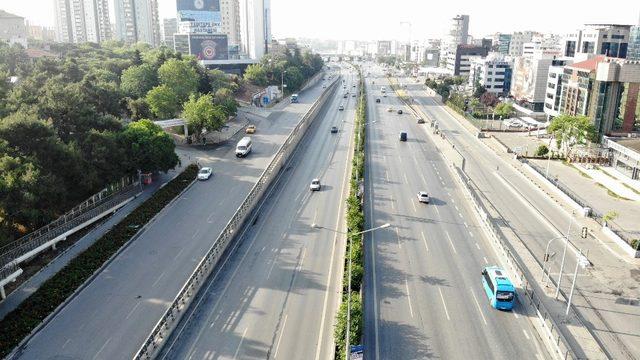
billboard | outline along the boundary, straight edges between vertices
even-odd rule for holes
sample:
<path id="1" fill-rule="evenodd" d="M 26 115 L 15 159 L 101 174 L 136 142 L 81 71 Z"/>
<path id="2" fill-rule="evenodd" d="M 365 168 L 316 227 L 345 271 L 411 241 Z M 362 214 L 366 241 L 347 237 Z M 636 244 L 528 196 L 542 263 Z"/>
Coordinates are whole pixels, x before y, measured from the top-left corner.
<path id="1" fill-rule="evenodd" d="M 199 60 L 228 60 L 228 42 L 227 35 L 219 34 L 190 34 L 190 53 L 195 56 Z"/>
<path id="2" fill-rule="evenodd" d="M 187 21 L 208 22 L 221 23 L 220 0 L 177 0 L 177 9 L 178 21 Z"/>

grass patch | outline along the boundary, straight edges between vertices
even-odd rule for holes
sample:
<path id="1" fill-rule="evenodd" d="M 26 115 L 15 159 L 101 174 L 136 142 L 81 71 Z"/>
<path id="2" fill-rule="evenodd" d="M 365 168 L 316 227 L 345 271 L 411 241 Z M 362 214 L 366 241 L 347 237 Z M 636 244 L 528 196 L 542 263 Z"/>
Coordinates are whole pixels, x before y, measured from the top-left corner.
<path id="1" fill-rule="evenodd" d="M 601 167 L 596 168 L 605 175 L 612 179 L 617 180 L 618 180 L 618 179 L 602 169 Z"/>
<path id="2" fill-rule="evenodd" d="M 16 309 L 5 316 L 0 322 L 0 358 L 4 358 L 8 354 L 34 329 L 88 279 L 96 271 L 136 234 L 139 228 L 148 222 L 195 179 L 198 169 L 197 165 L 190 165 L 183 172 L 139 206 L 82 253 L 77 256 L 55 275 L 41 285 L 39 289 L 21 303 Z"/>
<path id="3" fill-rule="evenodd" d="M 596 185 L 607 191 L 607 194 L 612 197 L 619 200 L 630 201 L 628 198 L 621 196 L 613 191 L 607 188 L 607 187 L 600 183 L 596 183 Z"/>

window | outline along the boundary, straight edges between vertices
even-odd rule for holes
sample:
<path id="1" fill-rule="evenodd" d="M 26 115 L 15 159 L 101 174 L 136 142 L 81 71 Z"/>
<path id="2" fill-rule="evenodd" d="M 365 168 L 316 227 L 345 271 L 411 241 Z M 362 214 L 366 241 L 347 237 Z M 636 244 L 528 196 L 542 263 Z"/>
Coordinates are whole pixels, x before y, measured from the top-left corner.
<path id="1" fill-rule="evenodd" d="M 547 86 L 547 87 L 551 89 L 555 89 L 556 85 L 557 84 L 552 83 L 548 83 Z"/>
<path id="2" fill-rule="evenodd" d="M 496 296 L 496 300 L 499 301 L 503 301 L 510 302 L 513 300 L 514 296 L 513 292 L 507 291 L 497 291 Z"/>
<path id="3" fill-rule="evenodd" d="M 487 89 L 491 88 L 491 85 L 485 85 L 485 89 L 486 87 Z"/>
<path id="4" fill-rule="evenodd" d="M 626 37 L 623 35 L 618 34 L 614 34 L 610 37 L 613 39 L 623 39 Z"/>
<path id="5" fill-rule="evenodd" d="M 489 70 L 488 75 L 493 75 L 493 73 L 494 72 L 490 71 Z"/>
<path id="6" fill-rule="evenodd" d="M 558 76 L 557 75 L 556 73 L 549 73 L 549 77 L 554 79 Z"/>
<path id="7" fill-rule="evenodd" d="M 500 76 L 498 75 L 503 75 L 506 73 L 503 71 L 501 72 L 496 72 L 495 75 Z"/>
<path id="8" fill-rule="evenodd" d="M 483 276 L 486 283 L 490 289 L 490 290 L 492 294 L 495 293 L 494 287 L 490 277 L 488 273 L 486 272 L 484 272 Z"/>

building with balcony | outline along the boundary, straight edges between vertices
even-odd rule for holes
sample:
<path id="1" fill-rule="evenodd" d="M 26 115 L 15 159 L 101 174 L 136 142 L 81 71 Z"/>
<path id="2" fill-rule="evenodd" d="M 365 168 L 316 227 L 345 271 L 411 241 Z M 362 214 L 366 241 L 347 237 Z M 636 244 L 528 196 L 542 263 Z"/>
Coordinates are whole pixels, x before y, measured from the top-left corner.
<path id="1" fill-rule="evenodd" d="M 572 58 L 561 58 L 552 60 L 552 62 L 548 72 L 547 85 L 544 102 L 544 113 L 547 114 L 547 119 L 550 119 L 559 115 L 560 111 L 560 103 L 562 87 L 562 79 L 564 72 L 564 67 L 573 63 Z"/>
<path id="2" fill-rule="evenodd" d="M 504 55 L 497 53 L 490 53 L 486 58 L 474 57 L 470 59 L 469 85 L 473 86 L 479 82 L 486 90 L 499 96 L 508 95 L 511 87 L 512 65 L 512 60 Z"/>
<path id="3" fill-rule="evenodd" d="M 563 56 L 569 57 L 573 57 L 579 54 L 585 54 L 604 55 L 615 58 L 626 58 L 628 50 L 631 25 L 607 24 L 586 24 L 584 27 L 564 36 L 562 43 Z"/>

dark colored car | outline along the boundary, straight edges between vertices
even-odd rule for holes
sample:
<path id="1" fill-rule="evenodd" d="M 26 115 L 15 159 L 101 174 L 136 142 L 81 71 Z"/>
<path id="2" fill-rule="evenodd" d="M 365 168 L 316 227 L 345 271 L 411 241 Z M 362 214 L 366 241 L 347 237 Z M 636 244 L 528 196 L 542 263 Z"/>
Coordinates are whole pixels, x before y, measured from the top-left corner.
<path id="1" fill-rule="evenodd" d="M 397 114 L 403 114 L 403 113 L 402 109 L 398 109 Z"/>
<path id="2" fill-rule="evenodd" d="M 407 141 L 407 133 L 405 132 L 401 132 L 399 137 L 400 141 Z"/>
<path id="3" fill-rule="evenodd" d="M 338 128 L 336 126 L 332 126 L 330 130 L 331 133 L 336 133 L 338 132 Z"/>
<path id="4" fill-rule="evenodd" d="M 380 103 L 381 102 L 379 98 L 376 98 L 376 103 Z"/>

